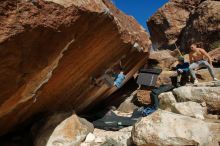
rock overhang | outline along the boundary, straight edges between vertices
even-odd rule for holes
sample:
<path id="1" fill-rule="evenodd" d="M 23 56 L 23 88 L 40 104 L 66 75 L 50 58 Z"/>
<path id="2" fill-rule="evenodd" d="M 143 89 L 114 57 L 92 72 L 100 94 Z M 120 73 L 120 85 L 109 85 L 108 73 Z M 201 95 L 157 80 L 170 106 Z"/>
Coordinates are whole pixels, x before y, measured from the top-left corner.
<path id="1" fill-rule="evenodd" d="M 1 64 L 1 85 L 0 90 L 5 92 L 1 93 L 0 125 L 3 125 L 1 135 L 12 129 L 12 128 L 38 113 L 46 112 L 53 112 L 59 110 L 75 109 L 79 111 L 85 110 L 90 104 L 107 97 L 117 89 L 104 87 L 100 88 L 92 87 L 89 80 L 90 76 L 99 76 L 104 73 L 106 69 L 110 68 L 121 59 L 122 56 L 126 55 L 126 59 L 122 61 L 126 67 L 127 80 L 145 63 L 151 43 L 147 34 L 141 26 L 131 17 L 124 14 L 107 1 L 96 1 L 90 6 L 91 0 L 77 1 L 57 1 L 52 2 L 40 1 L 39 6 L 36 6 L 28 2 L 22 2 L 15 4 L 14 1 L 6 1 L 2 6 L 13 6 L 8 10 L 1 9 L 3 14 L 0 23 L 3 27 L 1 35 L 0 48 L 0 53 L 2 57 Z M 33 102 L 35 98 L 37 102 Z"/>

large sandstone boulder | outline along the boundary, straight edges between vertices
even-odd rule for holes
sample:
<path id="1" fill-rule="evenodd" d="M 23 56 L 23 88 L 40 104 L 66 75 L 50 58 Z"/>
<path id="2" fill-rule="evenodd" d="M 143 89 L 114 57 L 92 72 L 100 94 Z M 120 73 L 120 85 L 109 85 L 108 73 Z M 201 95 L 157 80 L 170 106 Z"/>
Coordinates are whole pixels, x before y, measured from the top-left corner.
<path id="1" fill-rule="evenodd" d="M 114 86 L 111 88 L 107 86 L 95 87 L 91 84 L 91 77 L 101 77 L 105 72 L 113 67 L 121 61 L 122 65 L 126 68 L 126 81 L 133 77 L 133 75 L 146 61 L 148 49 L 151 45 L 149 38 L 143 27 L 138 24 L 133 17 L 127 16 L 119 10 L 107 0 L 39 0 L 39 4 L 34 4 L 30 1 L 22 0 L 5 0 L 0 2 L 0 54 L 1 58 L 0 63 L 0 129 L 0 135 L 4 134 L 11 130 L 15 126 L 23 122 L 38 113 L 46 113 L 52 111 L 66 110 L 74 108 L 77 112 L 86 110 L 91 104 L 95 104 L 97 100 L 104 99 L 117 90 Z"/>
<path id="2" fill-rule="evenodd" d="M 83 141 L 84 141 L 86 137 L 89 132 L 93 132 L 93 128 L 94 129 L 92 124 L 83 119 L 78 118 L 75 114 L 68 116 L 70 114 L 56 114 L 49 118 L 45 125 L 41 128 L 35 141 L 35 146 L 53 146 L 58 145 L 62 146 L 73 145 L 78 145 Z"/>
<path id="3" fill-rule="evenodd" d="M 181 45 L 182 48 L 187 49 L 190 44 L 188 44 L 192 41 L 201 42 L 199 41 L 203 42 L 203 45 L 206 50 L 209 51 L 215 43 L 219 43 L 220 37 L 220 27 L 219 25 L 220 17 L 219 13 L 220 9 L 220 1 L 216 1 L 206 0 L 199 5 L 196 10 L 190 17 L 190 19 L 185 29 L 183 30 L 182 35 L 180 39 Z"/>
<path id="4" fill-rule="evenodd" d="M 154 51 L 150 52 L 150 54 L 149 59 L 155 61 L 159 62 L 158 63 L 157 65 L 158 67 L 163 69 L 164 70 L 170 70 L 173 66 L 173 64 L 177 61 L 179 54 L 177 51 L 178 50 L 173 51 L 167 50 L 162 50 L 160 51 Z M 150 61 L 149 64 L 151 63 Z"/>
<path id="5" fill-rule="evenodd" d="M 214 130 L 213 132 L 211 126 L 210 128 L 210 123 L 207 123 L 201 120 L 192 118 L 185 116 L 165 111 L 159 110 L 158 111 L 149 116 L 144 118 L 140 121 L 135 124 L 132 131 L 132 138 L 135 144 L 138 145 L 143 145 L 154 144 L 159 146 L 170 145 L 190 145 L 211 146 L 218 146 L 218 138 Z M 220 126 L 218 123 L 216 126 Z"/>
<path id="6" fill-rule="evenodd" d="M 147 23 L 151 34 L 154 48 L 161 49 L 173 49 L 177 46 L 173 45 L 176 43 L 180 45 L 182 50 L 187 51 L 191 42 L 202 42 L 204 48 L 208 51 L 214 49 L 219 46 L 220 32 L 219 22 L 220 18 L 219 14 L 220 8 L 220 1 L 210 0 L 171 0 L 162 7 L 149 19 Z"/>
<path id="7" fill-rule="evenodd" d="M 161 8 L 148 20 L 147 25 L 148 25 L 152 40 L 154 47 L 160 49 L 167 49 L 177 41 L 181 33 L 183 28 L 186 26 L 187 22 L 189 19 L 190 14 L 194 12 L 194 11 L 201 1 L 202 0 L 171 0 L 167 3 Z"/>
<path id="8" fill-rule="evenodd" d="M 213 111 L 219 111 L 220 109 L 220 86 L 214 87 L 205 87 L 207 86 L 202 87 L 184 86 L 173 90 L 174 94 L 177 96 L 177 100 L 180 101 L 192 101 L 200 103 L 205 102 L 207 104 L 208 110 Z"/>

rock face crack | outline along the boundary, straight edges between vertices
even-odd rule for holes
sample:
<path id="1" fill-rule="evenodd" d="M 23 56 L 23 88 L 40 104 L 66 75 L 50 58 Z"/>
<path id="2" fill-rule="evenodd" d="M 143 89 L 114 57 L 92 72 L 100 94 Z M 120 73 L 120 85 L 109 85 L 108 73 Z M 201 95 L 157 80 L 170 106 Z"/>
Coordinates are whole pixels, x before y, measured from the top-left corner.
<path id="1" fill-rule="evenodd" d="M 58 67 L 59 63 L 59 62 L 62 58 L 64 54 L 64 52 L 68 50 L 69 46 L 73 43 L 74 43 L 75 39 L 74 37 L 70 42 L 68 42 L 66 46 L 62 49 L 60 53 L 52 63 L 47 67 L 43 70 L 42 71 L 40 74 L 41 79 L 39 79 L 39 76 L 34 77 L 29 83 L 31 86 L 32 88 L 33 86 L 35 87 L 30 89 L 28 85 L 25 86 L 28 88 L 26 88 L 22 94 L 23 94 L 22 98 L 18 101 L 13 103 L 14 99 L 11 99 L 11 98 L 2 105 L 0 109 L 0 116 L 3 116 L 8 113 L 14 109 L 22 103 L 26 102 L 31 99 L 34 98 L 37 94 L 37 93 L 43 86 L 45 84 L 49 81 L 52 76 L 54 70 Z"/>
<path id="2" fill-rule="evenodd" d="M 40 81 L 34 90 L 30 92 L 32 94 L 30 95 L 29 95 L 23 98 L 22 99 L 20 103 L 24 102 L 32 98 L 34 98 L 34 97 L 37 93 L 37 92 L 43 85 L 47 83 L 52 76 L 54 70 L 58 67 L 59 63 L 59 62 L 62 58 L 64 54 L 64 52 L 68 50 L 69 46 L 76 40 L 74 39 L 71 40 L 71 41 L 67 43 L 67 45 L 63 48 L 58 56 L 51 65 L 46 68 L 47 69 L 44 69 L 48 71 L 44 78 Z"/>

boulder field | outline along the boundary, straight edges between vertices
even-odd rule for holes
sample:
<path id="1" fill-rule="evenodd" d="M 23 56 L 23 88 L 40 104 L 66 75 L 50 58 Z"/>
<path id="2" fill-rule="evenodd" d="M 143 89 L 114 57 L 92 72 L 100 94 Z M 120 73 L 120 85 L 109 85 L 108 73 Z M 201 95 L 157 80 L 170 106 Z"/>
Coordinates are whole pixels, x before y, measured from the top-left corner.
<path id="1" fill-rule="evenodd" d="M 208 82 L 195 85 L 190 85 L 177 88 L 172 91 L 163 93 L 159 95 L 160 103 L 160 109 L 145 117 L 141 117 L 135 124 L 128 127 L 125 127 L 117 131 L 105 130 L 94 128 L 93 125 L 84 119 L 77 117 L 75 113 L 62 113 L 56 114 L 50 117 L 42 124 L 37 124 L 31 128 L 35 130 L 36 135 L 34 141 L 34 145 L 45 145 L 49 146 L 58 145 L 68 145 L 91 146 L 109 145 L 120 146 L 129 146 L 133 145 L 142 146 L 168 146 L 173 145 L 218 146 L 220 141 L 220 126 L 219 115 L 214 115 L 209 113 L 210 109 L 211 101 L 216 102 L 213 107 L 220 101 L 219 99 L 214 99 L 211 90 L 219 89 L 220 82 Z M 136 98 L 134 93 L 131 93 L 130 97 L 122 103 L 125 107 L 119 106 L 117 110 L 112 111 L 117 115 L 129 117 L 132 114 L 131 109 L 126 111 L 127 107 L 131 107 L 132 100 L 128 99 Z M 191 97 L 188 93 L 195 90 L 195 96 Z M 209 100 L 200 101 L 205 94 Z M 196 92 L 203 89 L 207 92 Z M 183 99 L 188 95 L 189 95 L 188 99 Z M 134 110 L 139 107 L 134 107 L 133 110 Z M 184 90 L 186 92 L 180 92 Z M 209 90 L 205 89 L 209 88 Z"/>
<path id="2" fill-rule="evenodd" d="M 190 85 L 177 88 L 170 92 L 166 92 L 159 95 L 160 103 L 160 109 L 155 112 L 149 116 L 143 118 L 133 126 L 132 132 L 132 136 L 133 142 L 137 145 L 155 145 L 159 146 L 178 145 L 188 145 L 211 146 L 218 146 L 220 141 L 220 126 L 219 115 L 213 115 L 208 113 L 213 110 L 220 111 L 219 108 L 220 94 L 216 92 L 220 91 L 219 80 L 218 82 L 212 82 L 200 83 L 196 85 Z"/>

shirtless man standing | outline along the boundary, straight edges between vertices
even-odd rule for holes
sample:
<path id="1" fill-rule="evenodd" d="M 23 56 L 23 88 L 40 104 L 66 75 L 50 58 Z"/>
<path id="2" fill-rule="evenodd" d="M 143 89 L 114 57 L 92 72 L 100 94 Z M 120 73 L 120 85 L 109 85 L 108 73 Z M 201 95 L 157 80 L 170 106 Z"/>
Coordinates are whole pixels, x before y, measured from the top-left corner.
<path id="1" fill-rule="evenodd" d="M 195 74 L 195 69 L 197 69 L 201 67 L 207 67 L 211 76 L 212 76 L 213 80 L 213 81 L 217 81 L 218 80 L 215 76 L 215 74 L 213 70 L 212 62 L 211 58 L 207 52 L 203 49 L 202 48 L 198 48 L 196 44 L 192 44 L 190 48 L 191 48 L 191 51 L 189 55 L 190 64 L 191 64 L 189 68 L 191 75 L 194 80 L 194 84 L 198 83 L 198 81 Z M 204 57 L 207 57 L 208 59 L 208 63 L 205 59 L 204 61 Z"/>

